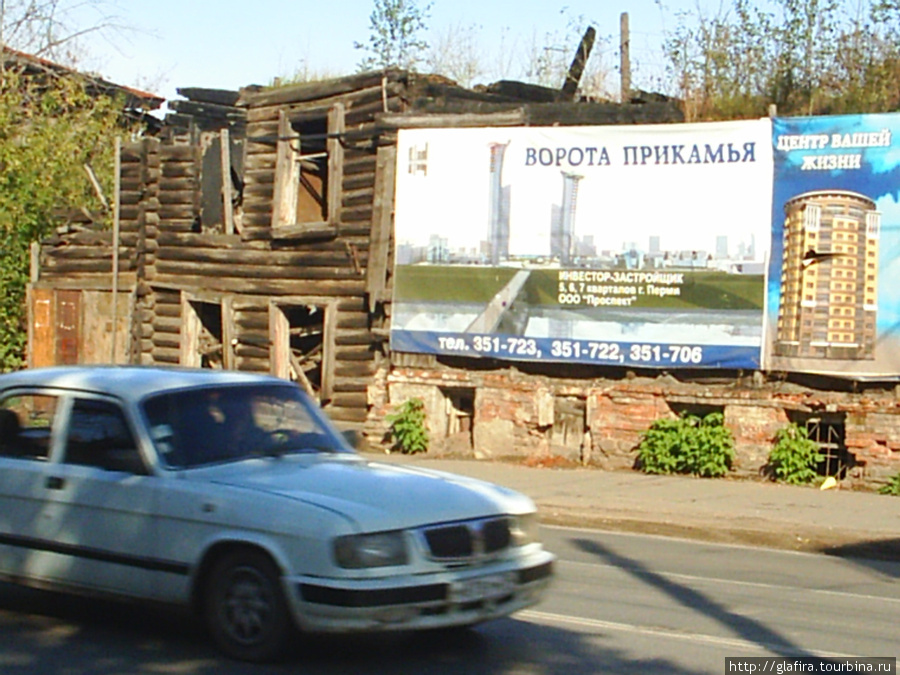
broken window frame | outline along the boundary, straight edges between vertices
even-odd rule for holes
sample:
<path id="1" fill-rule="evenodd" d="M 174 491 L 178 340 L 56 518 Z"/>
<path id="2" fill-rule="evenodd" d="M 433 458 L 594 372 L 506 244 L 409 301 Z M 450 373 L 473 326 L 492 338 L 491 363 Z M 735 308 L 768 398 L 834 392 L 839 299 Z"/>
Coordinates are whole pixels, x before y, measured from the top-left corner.
<path id="1" fill-rule="evenodd" d="M 235 330 L 233 318 L 233 295 L 229 294 L 225 295 L 206 293 L 182 291 L 181 296 L 182 316 L 180 336 L 180 349 L 179 364 L 185 367 L 201 368 L 204 354 L 201 353 L 201 339 L 203 328 L 201 317 L 195 304 L 200 303 L 218 305 L 220 309 L 222 336 L 221 341 L 223 370 L 235 370 Z"/>
<path id="2" fill-rule="evenodd" d="M 340 137 L 345 132 L 345 112 L 343 103 L 337 103 L 329 107 L 290 112 L 283 109 L 279 112 L 278 133 L 271 227 L 273 239 L 287 239 L 313 235 L 336 235 L 341 205 L 341 192 L 344 152 Z M 327 174 L 324 182 L 326 215 L 323 220 L 296 223 L 301 184 L 301 161 L 304 157 L 302 135 L 294 126 L 323 118 L 326 120 L 326 134 Z"/>
<path id="3" fill-rule="evenodd" d="M 283 379 L 292 380 L 291 373 L 293 366 L 290 356 L 290 323 L 285 310 L 297 306 L 315 307 L 323 313 L 323 324 L 321 374 L 318 392 L 305 377 L 298 377 L 295 381 L 323 406 L 333 397 L 334 384 L 336 319 L 338 308 L 338 302 L 334 297 L 311 296 L 284 296 L 271 299 L 269 305 L 270 363 L 270 374 Z"/>
<path id="4" fill-rule="evenodd" d="M 200 133 L 200 153 L 198 159 L 200 180 L 199 227 L 201 232 L 208 232 L 221 235 L 233 235 L 240 234 L 240 213 L 235 212 L 236 205 L 235 197 L 239 203 L 242 190 L 241 164 L 243 160 L 243 139 L 232 137 L 228 128 L 215 131 L 204 131 Z"/>

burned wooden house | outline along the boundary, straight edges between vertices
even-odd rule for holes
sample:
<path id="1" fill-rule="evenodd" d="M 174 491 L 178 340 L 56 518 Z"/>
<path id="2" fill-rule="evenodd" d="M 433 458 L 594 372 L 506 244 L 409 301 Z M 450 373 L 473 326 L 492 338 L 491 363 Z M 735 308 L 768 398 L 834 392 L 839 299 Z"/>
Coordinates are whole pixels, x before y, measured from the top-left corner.
<path id="1" fill-rule="evenodd" d="M 75 362 L 122 362 L 228 368 L 265 372 L 300 381 L 340 423 L 362 426 L 370 414 L 373 377 L 389 359 L 388 336 L 391 259 L 391 223 L 396 129 L 406 126 L 457 126 L 631 123 L 680 120 L 678 109 L 669 103 L 593 104 L 560 101 L 553 90 L 505 82 L 474 92 L 444 79 L 395 70 L 272 89 L 249 88 L 239 93 L 194 89 L 179 90 L 186 100 L 174 101 L 160 136 L 121 145 L 116 222 L 68 223 L 35 250 L 30 297 L 30 366 Z"/>
<path id="2" fill-rule="evenodd" d="M 766 378 L 762 373 L 643 374 L 611 367 L 508 362 L 392 352 L 389 341 L 394 245 L 392 238 L 397 132 L 403 128 L 638 124 L 682 121 L 674 103 L 643 95 L 623 104 L 573 101 L 570 94 L 507 81 L 470 91 L 439 77 L 393 70 L 270 89 L 251 87 L 237 93 L 198 89 L 182 90 L 159 135 L 122 145 L 116 215 L 110 222 L 66 224 L 35 250 L 29 297 L 31 366 L 75 362 L 165 364 L 266 372 L 300 382 L 341 426 L 365 431 L 372 443 L 382 442 L 386 414 L 398 403 L 416 396 L 426 403 L 433 448 L 479 456 L 557 456 L 608 467 L 631 466 L 636 441 L 655 419 L 684 412 L 722 412 L 737 441 L 739 470 L 755 474 L 763 464 L 776 430 L 791 420 L 808 424 L 829 456 L 829 472 L 884 473 L 895 465 L 900 447 L 895 391 Z"/>

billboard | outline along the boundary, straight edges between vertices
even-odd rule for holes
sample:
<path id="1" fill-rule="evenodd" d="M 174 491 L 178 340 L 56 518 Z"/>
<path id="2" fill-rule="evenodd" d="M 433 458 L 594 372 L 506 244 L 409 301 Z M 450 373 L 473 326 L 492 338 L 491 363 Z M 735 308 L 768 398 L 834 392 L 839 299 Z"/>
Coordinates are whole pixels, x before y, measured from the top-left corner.
<path id="1" fill-rule="evenodd" d="M 768 369 L 852 376 L 857 379 L 895 377 L 900 373 L 900 206 L 900 115 L 876 114 L 777 119 L 773 121 L 774 170 L 772 212 L 772 254 L 770 262 L 767 310 L 768 317 L 765 365 Z"/>
<path id="2" fill-rule="evenodd" d="M 772 127 L 768 119 L 718 123 L 595 127 L 538 127 L 400 130 L 395 202 L 395 262 L 390 344 L 394 350 L 459 356 L 663 368 L 760 368 L 766 340 L 766 278 L 772 241 Z"/>

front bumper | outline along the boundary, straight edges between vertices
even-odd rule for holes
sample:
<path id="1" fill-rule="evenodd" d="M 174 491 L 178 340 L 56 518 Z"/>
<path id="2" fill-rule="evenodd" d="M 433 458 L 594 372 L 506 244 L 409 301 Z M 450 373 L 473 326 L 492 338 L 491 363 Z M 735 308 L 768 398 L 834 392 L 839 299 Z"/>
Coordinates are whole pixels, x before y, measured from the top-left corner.
<path id="1" fill-rule="evenodd" d="M 344 579 L 294 578 L 288 579 L 297 622 L 301 629 L 316 632 L 340 632 L 424 629 L 473 624 L 508 615 L 537 603 L 552 579 L 555 558 L 551 553 L 541 550 L 525 557 L 474 568 L 449 569 L 436 573 L 358 580 Z"/>

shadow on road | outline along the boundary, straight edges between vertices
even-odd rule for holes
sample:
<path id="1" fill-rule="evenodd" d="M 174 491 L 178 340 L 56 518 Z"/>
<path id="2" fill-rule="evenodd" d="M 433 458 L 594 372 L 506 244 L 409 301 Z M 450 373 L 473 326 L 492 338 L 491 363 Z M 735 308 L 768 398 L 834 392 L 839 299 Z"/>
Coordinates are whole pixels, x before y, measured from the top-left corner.
<path id="1" fill-rule="evenodd" d="M 822 548 L 821 553 L 828 555 L 847 559 L 859 566 L 874 570 L 889 578 L 900 578 L 900 538 L 895 539 L 875 540 Z"/>
<path id="2" fill-rule="evenodd" d="M 634 659 L 618 650 L 602 646 L 607 637 L 601 630 L 578 632 L 512 619 L 498 620 L 473 629 L 352 636 L 300 636 L 288 658 L 281 664 L 252 666 L 223 659 L 211 647 L 197 621 L 189 615 L 160 608 L 24 589 L 0 582 L 0 672 L 6 675 L 134 675 L 170 672 L 185 675 L 261 675 L 302 672 L 306 675 L 349 672 L 371 674 L 420 673 L 458 675 L 499 675 L 510 673 L 585 675 L 606 672 L 641 675 L 691 675 L 691 671 L 663 658 Z"/>
<path id="3" fill-rule="evenodd" d="M 619 554 L 609 547 L 595 541 L 583 539 L 576 539 L 572 542 L 579 548 L 600 558 L 605 562 L 631 574 L 642 582 L 663 592 L 681 604 L 714 620 L 740 638 L 778 655 L 789 657 L 815 656 L 758 620 L 732 612 L 703 593 L 684 585 L 675 582 L 649 569 L 640 562 Z"/>

